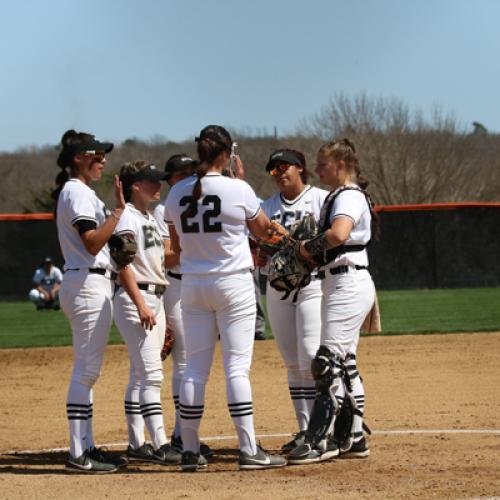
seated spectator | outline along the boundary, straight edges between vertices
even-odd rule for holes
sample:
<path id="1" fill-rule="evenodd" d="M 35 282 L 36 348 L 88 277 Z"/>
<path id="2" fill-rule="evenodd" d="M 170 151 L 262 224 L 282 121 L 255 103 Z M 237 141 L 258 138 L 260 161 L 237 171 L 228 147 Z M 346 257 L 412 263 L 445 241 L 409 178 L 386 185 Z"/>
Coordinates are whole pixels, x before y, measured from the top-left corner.
<path id="1" fill-rule="evenodd" d="M 35 272 L 33 279 L 34 287 L 29 293 L 29 299 L 36 304 L 37 310 L 50 309 L 58 310 L 60 308 L 58 295 L 63 276 L 60 269 L 53 265 L 51 257 L 46 257 L 42 262 L 40 267 Z"/>

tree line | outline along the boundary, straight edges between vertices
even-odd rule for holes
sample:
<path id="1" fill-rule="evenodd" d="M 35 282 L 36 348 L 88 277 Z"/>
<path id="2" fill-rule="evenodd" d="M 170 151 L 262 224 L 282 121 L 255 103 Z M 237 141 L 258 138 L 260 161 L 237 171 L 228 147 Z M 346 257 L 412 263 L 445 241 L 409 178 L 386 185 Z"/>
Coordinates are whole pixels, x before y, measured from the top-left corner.
<path id="1" fill-rule="evenodd" d="M 267 136 L 254 136 L 246 132 L 231 131 L 239 145 L 239 151 L 246 168 L 246 178 L 263 200 L 275 192 L 272 179 L 266 174 L 264 167 L 271 152 L 277 148 L 286 147 L 301 150 L 306 157 L 309 170 L 314 171 L 316 153 L 320 145 L 334 138 L 349 137 L 356 145 L 362 171 L 371 183 L 368 190 L 377 204 L 394 204 L 473 201 L 484 202 L 500 201 L 500 135 L 489 133 L 480 122 L 474 122 L 472 131 L 465 129 L 454 116 L 436 109 L 428 119 L 420 112 L 411 110 L 403 101 L 393 98 L 371 98 L 364 94 L 351 98 L 339 93 L 317 113 L 301 122 L 294 133 L 285 137 Z M 38 148 L 26 148 L 13 153 L 0 154 L 0 173 L 4 186 L 0 194 L 0 213 L 27 213 L 53 210 L 53 201 L 50 196 L 58 170 L 55 162 L 58 154 L 58 145 Z M 177 143 L 157 138 L 153 141 L 129 139 L 117 145 L 109 157 L 103 181 L 93 186 L 105 202 L 112 200 L 113 176 L 126 161 L 145 159 L 162 168 L 170 155 L 181 152 L 196 156 L 194 141 Z M 314 175 L 310 183 L 319 185 Z"/>

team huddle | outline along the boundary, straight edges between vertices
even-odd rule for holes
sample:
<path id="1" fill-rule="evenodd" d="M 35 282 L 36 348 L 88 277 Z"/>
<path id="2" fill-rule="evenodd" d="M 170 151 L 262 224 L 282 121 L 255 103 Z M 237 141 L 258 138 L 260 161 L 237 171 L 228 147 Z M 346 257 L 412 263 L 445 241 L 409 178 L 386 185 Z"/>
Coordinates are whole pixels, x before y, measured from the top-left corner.
<path id="1" fill-rule="evenodd" d="M 196 139 L 198 160 L 180 153 L 169 158 L 164 170 L 142 160 L 124 164 L 115 180 L 115 208 L 110 212 L 89 185 L 100 179 L 113 144 L 97 141 L 93 135 L 68 130 L 64 135 L 58 161 L 56 221 L 61 249 L 65 260 L 65 275 L 59 294 L 61 307 L 71 323 L 74 363 L 66 404 L 71 446 L 65 469 L 71 472 L 112 473 L 132 461 L 180 466 L 183 471 L 205 470 L 214 451 L 199 439 L 199 429 L 204 410 L 205 392 L 216 345 L 220 341 L 226 381 L 227 404 L 239 441 L 239 469 L 255 470 L 326 461 L 335 457 L 366 458 L 369 454 L 363 419 L 365 400 L 363 384 L 355 361 L 361 326 L 376 303 L 375 288 L 368 270 L 367 247 L 377 222 L 353 144 L 346 139 L 325 144 L 318 150 L 316 171 L 322 183 L 332 188 L 330 192 L 309 185 L 305 155 L 291 148 L 273 151 L 265 168 L 276 185 L 277 193 L 263 203 L 244 179 L 243 164 L 234 152 L 232 136 L 222 126 L 208 125 Z M 292 440 L 282 446 L 281 454 L 270 454 L 256 442 L 253 418 L 252 390 L 249 377 L 254 342 L 256 303 L 252 272 L 256 265 L 267 275 L 267 305 L 270 324 L 287 371 L 290 395 L 298 424 Z M 124 398 L 129 444 L 125 458 L 116 459 L 94 445 L 92 424 L 93 402 L 92 388 L 99 376 L 111 325 L 114 320 L 127 346 L 131 371 Z M 163 360 L 170 352 L 173 363 L 171 387 L 176 423 L 169 437 L 165 429 L 160 393 L 163 380 Z M 166 199 L 160 202 L 161 181 L 171 186 Z"/>

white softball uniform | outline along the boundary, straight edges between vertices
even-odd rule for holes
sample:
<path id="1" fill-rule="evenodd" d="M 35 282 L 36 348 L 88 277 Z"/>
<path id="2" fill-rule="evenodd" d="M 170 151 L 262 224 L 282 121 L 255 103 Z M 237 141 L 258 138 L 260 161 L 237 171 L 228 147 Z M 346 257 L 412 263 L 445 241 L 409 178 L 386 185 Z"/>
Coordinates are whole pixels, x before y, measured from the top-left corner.
<path id="1" fill-rule="evenodd" d="M 118 288 L 114 298 L 115 322 L 127 345 L 131 367 L 129 383 L 125 396 L 125 410 L 127 417 L 130 445 L 136 449 L 144 444 L 144 432 L 138 412 L 145 421 L 155 450 L 167 442 L 164 426 L 160 398 L 160 391 L 163 378 L 163 369 L 160 355 L 164 340 L 166 325 L 161 286 L 165 286 L 167 282 L 164 275 L 164 255 L 163 242 L 155 218 L 148 212 L 143 213 L 128 202 L 115 230 L 116 234 L 132 234 L 137 244 L 137 252 L 134 260 L 130 265 L 146 304 L 155 314 L 156 324 L 152 330 L 145 330 L 141 324 L 137 308 L 123 287 Z"/>
<path id="2" fill-rule="evenodd" d="M 65 263 L 66 270 L 59 294 L 61 307 L 70 322 L 73 341 L 74 365 L 67 400 L 67 413 L 70 431 L 70 454 L 75 458 L 94 446 L 92 428 L 92 388 L 99 375 L 112 321 L 113 311 L 112 297 L 114 290 L 114 275 L 107 244 L 94 257 L 86 250 L 75 224 L 80 221 L 88 221 L 96 224 L 97 228 L 104 223 L 107 213 L 105 206 L 92 189 L 77 179 L 70 179 L 64 186 L 58 199 L 56 219 L 59 241 Z"/>
<path id="3" fill-rule="evenodd" d="M 47 273 L 43 267 L 36 269 L 35 273 L 33 277 L 33 282 L 47 292 L 50 293 L 56 284 L 62 283 L 63 277 L 62 272 L 56 266 L 52 265 L 49 273 Z M 38 289 L 34 288 L 29 292 L 29 299 L 35 303 L 42 302 L 44 298 L 41 292 Z"/>
<path id="4" fill-rule="evenodd" d="M 356 269 L 356 267 L 368 267 L 368 258 L 366 249 L 354 252 L 349 252 L 339 255 L 324 268 L 326 278 L 321 282 L 324 296 L 322 310 L 322 331 L 321 342 L 335 352 L 344 357 L 349 353 L 356 354 L 361 325 L 373 305 L 375 298 L 375 287 L 367 269 Z M 371 240 L 371 215 L 369 206 L 366 198 L 362 191 L 358 189 L 343 190 L 339 188 L 339 193 L 334 202 L 329 214 L 325 214 L 331 224 L 336 217 L 347 216 L 353 220 L 353 228 L 344 245 L 365 245 Z M 332 275 L 343 266 L 348 271 Z M 338 193 L 334 191 L 333 196 Z"/>
<path id="5" fill-rule="evenodd" d="M 366 248 L 359 251 L 345 253 L 338 256 L 324 268 L 326 278 L 321 282 L 323 291 L 321 344 L 326 346 L 344 359 L 352 390 L 360 414 L 354 416 L 352 437 L 355 442 L 363 439 L 362 423 L 365 405 L 365 396 L 364 387 L 357 366 L 356 355 L 361 325 L 375 302 L 375 287 L 367 267 L 368 259 Z M 330 195 L 336 197 L 329 214 L 321 214 L 331 223 L 336 217 L 346 216 L 352 219 L 353 227 L 345 245 L 365 245 L 371 240 L 371 214 L 367 199 L 360 189 L 345 189 L 341 187 Z M 345 397 L 344 385 L 340 384 L 334 394 L 340 405 Z M 325 203 L 325 211 L 328 206 L 328 199 Z"/>
<path id="6" fill-rule="evenodd" d="M 199 453 L 199 427 L 204 408 L 205 385 L 209 375 L 218 334 L 220 336 L 227 387 L 228 407 L 239 437 L 240 449 L 252 455 L 256 453 L 252 397 L 249 375 L 253 347 L 256 309 L 254 285 L 251 271 L 253 263 L 249 247 L 247 221 L 256 217 L 260 210 L 260 204 L 254 192 L 246 182 L 209 172 L 202 180 L 202 196 L 197 202 L 191 194 L 196 181 L 194 176 L 177 183 L 170 191 L 165 204 L 165 221 L 174 225 L 179 238 L 181 249 L 181 299 L 182 315 L 185 331 L 187 365 L 181 385 L 180 397 L 183 449 Z M 186 211 L 192 204 L 196 208 L 194 217 L 189 217 Z"/>
<path id="7" fill-rule="evenodd" d="M 182 322 L 181 301 L 181 281 L 180 266 L 177 265 L 165 271 L 169 282 L 165 293 L 163 297 L 167 324 L 173 330 L 175 338 L 172 351 L 172 357 L 173 365 L 171 385 L 172 389 L 172 396 L 176 413 L 175 425 L 173 433 L 174 437 L 179 437 L 181 432 L 181 428 L 179 408 L 179 394 L 181 381 L 186 367 L 186 356 L 184 327 Z M 159 227 L 162 239 L 170 241 L 170 235 L 168 227 L 164 219 L 165 206 L 164 203 L 159 203 L 154 211 L 154 215 Z"/>
<path id="8" fill-rule="evenodd" d="M 287 370 L 290 395 L 293 403 L 300 431 L 306 430 L 315 394 L 315 383 L 310 371 L 311 361 L 315 355 L 320 343 L 321 325 L 321 282 L 314 277 L 310 284 L 299 292 L 295 303 L 292 295 L 283 300 L 283 292 L 278 292 L 267 283 L 267 310 L 272 330 Z M 300 195 L 293 200 L 287 200 L 280 191 L 263 203 L 262 208 L 271 220 L 276 220 L 288 230 L 296 222 L 300 220 L 307 214 L 312 214 L 319 221 L 321 207 L 328 193 L 328 191 L 307 185 Z"/>

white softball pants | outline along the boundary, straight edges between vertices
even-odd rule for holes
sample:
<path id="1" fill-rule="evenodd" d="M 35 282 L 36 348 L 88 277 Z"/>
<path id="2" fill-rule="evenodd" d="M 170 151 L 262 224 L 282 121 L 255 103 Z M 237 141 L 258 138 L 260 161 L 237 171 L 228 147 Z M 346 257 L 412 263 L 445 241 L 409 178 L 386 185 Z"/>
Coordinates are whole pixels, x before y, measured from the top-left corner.
<path id="1" fill-rule="evenodd" d="M 86 270 L 66 271 L 59 295 L 61 307 L 70 322 L 72 332 L 74 365 L 67 397 L 67 412 L 70 434 L 70 454 L 77 459 L 85 450 L 94 447 L 92 427 L 93 403 L 92 387 L 99 377 L 105 349 L 107 344 L 113 316 L 113 307 L 112 298 L 114 290 L 114 282 L 102 275 L 90 273 Z"/>
<path id="2" fill-rule="evenodd" d="M 120 287 L 114 297 L 115 322 L 127 346 L 131 366 L 129 384 L 126 391 L 125 400 L 125 407 L 129 432 L 129 441 L 132 447 L 136 448 L 144 444 L 142 422 L 138 416 L 139 412 L 148 429 L 154 448 L 157 449 L 167 442 L 165 434 L 160 395 L 163 378 L 163 368 L 161 358 L 161 351 L 165 336 L 166 323 L 162 297 L 141 290 L 146 304 L 155 314 L 156 324 L 152 330 L 145 330 L 141 324 L 136 305 L 132 301 L 124 289 Z M 129 415 L 137 415 L 137 418 L 129 417 Z"/>
<path id="3" fill-rule="evenodd" d="M 321 281 L 323 294 L 321 319 L 322 323 L 321 334 L 321 344 L 326 346 L 343 358 L 349 353 L 356 354 L 361 326 L 364 320 L 374 304 L 375 296 L 375 287 L 368 270 L 356 270 L 351 267 L 348 273 L 332 275 L 326 269 L 326 278 Z"/>
<path id="4" fill-rule="evenodd" d="M 185 333 L 187 366 L 182 380 L 180 394 L 180 409 L 184 449 L 199 453 L 199 427 L 204 408 L 205 385 L 208 379 L 219 333 L 226 378 L 227 399 L 230 413 L 237 431 L 241 450 L 253 455 L 257 452 L 253 422 L 253 408 L 251 388 L 249 377 L 253 349 L 256 309 L 254 282 L 250 271 L 243 271 L 227 275 L 183 275 L 181 293 L 182 315 Z"/>
<path id="5" fill-rule="evenodd" d="M 171 356 L 172 356 L 173 365 L 171 385 L 172 389 L 172 396 L 176 412 L 174 435 L 176 437 L 180 436 L 181 429 L 179 409 L 179 394 L 181 381 L 186 367 L 186 358 L 185 335 L 182 319 L 181 302 L 181 287 L 182 281 L 167 275 L 169 284 L 164 295 L 164 306 L 168 326 L 173 330 L 175 338 Z"/>
<path id="6" fill-rule="evenodd" d="M 356 363 L 356 354 L 362 323 L 373 306 L 375 299 L 375 287 L 368 270 L 357 270 L 351 267 L 348 273 L 336 275 L 331 275 L 327 269 L 326 277 L 322 282 L 323 297 L 322 308 L 322 323 L 321 344 L 326 346 L 345 360 L 352 390 L 352 394 L 361 413 L 354 416 L 352 437 L 355 442 L 363 438 L 362 426 L 365 404 L 365 390 Z M 335 396 L 340 406 L 345 396 L 345 389 L 343 384 L 339 384 L 335 392 Z"/>
<path id="7" fill-rule="evenodd" d="M 306 287 L 300 290 L 297 301 L 293 303 L 293 293 L 287 299 L 281 300 L 283 293 L 277 291 L 267 283 L 267 310 L 271 327 L 287 371 L 290 395 L 293 403 L 298 424 L 301 431 L 307 429 L 310 415 L 315 395 L 315 383 L 311 373 L 311 362 L 317 351 L 320 343 L 321 329 L 321 305 L 322 297 L 321 284 L 320 280 L 314 280 Z"/>

